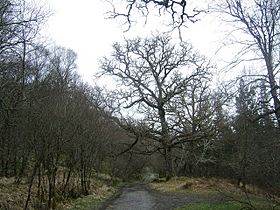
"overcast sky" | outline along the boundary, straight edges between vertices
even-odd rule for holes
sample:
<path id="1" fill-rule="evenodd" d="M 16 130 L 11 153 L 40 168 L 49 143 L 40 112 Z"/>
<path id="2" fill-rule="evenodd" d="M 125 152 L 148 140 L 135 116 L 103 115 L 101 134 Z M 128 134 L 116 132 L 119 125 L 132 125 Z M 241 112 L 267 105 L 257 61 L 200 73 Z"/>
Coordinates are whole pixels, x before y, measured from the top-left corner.
<path id="1" fill-rule="evenodd" d="M 49 38 L 55 42 L 55 44 L 64 47 L 73 49 L 78 55 L 78 63 L 79 73 L 83 76 L 86 81 L 91 82 L 93 73 L 98 69 L 97 63 L 98 57 L 99 57 L 107 53 L 111 44 L 115 40 L 120 40 L 122 36 L 122 31 L 113 22 L 104 20 L 104 5 L 98 0 L 46 0 L 47 4 L 50 8 L 53 14 L 50 18 L 43 33 Z"/>
<path id="2" fill-rule="evenodd" d="M 153 23 L 154 18 L 149 19 L 149 25 L 145 26 L 142 24 L 132 28 L 128 33 L 124 33 L 118 21 L 105 19 L 105 12 L 109 9 L 104 0 L 45 0 L 53 14 L 50 18 L 43 33 L 57 45 L 73 49 L 78 55 L 78 63 L 79 72 L 87 82 L 93 83 L 93 79 L 92 75 L 98 71 L 98 59 L 105 55 L 109 55 L 113 42 L 123 40 L 124 37 L 130 37 L 142 36 L 147 37 L 152 32 L 156 32 L 160 31 L 160 23 Z M 184 33 L 183 38 L 191 41 L 195 48 L 199 50 L 203 54 L 211 58 L 216 57 L 214 55 L 219 46 L 222 39 L 221 29 L 221 25 L 212 18 L 208 17 L 194 24 L 190 23 Z"/>

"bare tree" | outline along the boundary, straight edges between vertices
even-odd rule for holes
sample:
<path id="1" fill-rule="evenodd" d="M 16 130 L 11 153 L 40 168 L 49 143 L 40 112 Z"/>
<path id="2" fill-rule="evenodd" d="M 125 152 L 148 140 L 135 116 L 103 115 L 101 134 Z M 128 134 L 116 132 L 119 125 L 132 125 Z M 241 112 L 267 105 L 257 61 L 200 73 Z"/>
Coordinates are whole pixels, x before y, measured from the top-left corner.
<path id="1" fill-rule="evenodd" d="M 25 84 L 31 74 L 27 63 L 31 61 L 29 58 L 34 50 L 33 46 L 37 37 L 38 39 L 38 33 L 43 23 L 47 19 L 47 14 L 43 9 L 25 1 L 3 0 L 0 4 L 0 73 L 1 77 L 0 82 L 0 129 L 3 134 L 1 136 L 1 144 L 5 145 L 13 151 L 5 155 L 5 153 L 1 153 L 7 162 L 5 164 L 8 170 L 9 160 L 14 154 L 15 160 L 22 155 L 17 151 L 23 144 L 21 139 L 15 136 L 20 132 L 20 128 L 13 131 L 12 124 L 17 124 L 21 117 L 21 110 L 25 109 L 27 105 L 26 101 L 27 97 L 26 93 L 27 89 Z M 7 176 L 9 171 L 5 170 L 5 172 Z M 24 154 L 22 158 L 26 159 Z"/>
<path id="2" fill-rule="evenodd" d="M 279 90 L 279 85 L 277 81 L 276 81 L 279 70 L 280 58 L 279 54 L 280 40 L 280 0 L 254 0 L 250 1 L 234 0 L 225 0 L 222 9 L 222 11 L 231 17 L 234 23 L 238 30 L 248 35 L 252 38 L 252 42 L 246 42 L 247 49 L 257 49 L 257 53 L 262 60 L 264 61 L 273 104 L 274 104 L 274 109 L 269 111 L 267 114 L 275 114 L 277 119 L 278 127 L 280 127 L 280 100 L 278 92 Z"/>
<path id="3" fill-rule="evenodd" d="M 40 30 L 43 24 L 48 18 L 50 13 L 41 6 L 34 3 L 27 2 L 26 0 L 14 1 L 16 0 L 3 0 L 0 4 L 0 29 L 1 33 L 0 38 L 0 55 L 15 53 L 21 55 L 27 51 L 29 46 L 34 43 L 35 38 L 37 38 Z M 24 56 L 21 57 L 24 59 Z"/>
<path id="4" fill-rule="evenodd" d="M 164 36 L 156 36 L 149 39 L 142 39 L 126 40 L 124 44 L 114 44 L 112 57 L 103 59 L 101 67 L 102 71 L 101 73 L 115 78 L 119 88 L 115 93 L 116 99 L 119 103 L 121 119 L 134 119 L 128 116 L 130 112 L 136 113 L 136 119 L 140 122 L 126 127 L 125 128 L 136 135 L 136 141 L 142 138 L 148 139 L 147 152 L 158 151 L 162 153 L 165 160 L 166 168 L 166 177 L 169 178 L 173 175 L 173 167 L 172 148 L 180 142 L 185 142 L 193 140 L 190 136 L 178 133 L 176 133 L 171 119 L 174 112 L 171 105 L 177 102 L 178 96 L 186 92 L 189 82 L 206 75 L 209 67 L 206 59 L 195 52 L 190 45 L 186 43 L 182 43 L 178 46 L 172 44 L 171 38 Z M 141 131 L 135 131 L 137 127 Z"/>
<path id="5" fill-rule="evenodd" d="M 196 166 L 200 163 L 214 162 L 211 157 L 206 157 L 206 154 L 211 146 L 215 137 L 216 137 L 215 126 L 214 120 L 216 111 L 219 107 L 215 103 L 215 94 L 211 92 L 211 90 L 209 86 L 210 78 L 207 74 L 205 76 L 198 78 L 194 79 L 190 81 L 184 93 L 180 95 L 178 99 L 173 106 L 176 114 L 174 116 L 174 122 L 176 131 L 182 135 L 188 136 L 192 136 L 192 141 L 187 144 L 182 144 L 182 140 L 177 142 L 180 149 L 177 153 L 177 164 L 182 167 L 179 169 L 181 173 L 185 173 L 187 166 L 189 170 L 189 174 L 193 175 Z"/>
<path id="6" fill-rule="evenodd" d="M 186 21 L 195 22 L 199 19 L 196 17 L 206 9 L 202 7 L 206 4 L 205 3 L 199 4 L 200 8 L 196 7 L 193 2 L 188 1 L 184 0 L 163 0 L 165 1 L 157 0 L 127 0 L 123 2 L 119 0 L 106 0 L 111 4 L 112 8 L 110 12 L 108 12 L 109 18 L 124 18 L 129 30 L 133 22 L 137 22 L 137 15 L 144 16 L 147 22 L 148 15 L 154 10 L 158 11 L 158 15 L 166 15 L 166 13 L 168 18 L 169 17 L 171 28 L 179 28 L 184 25 Z"/>

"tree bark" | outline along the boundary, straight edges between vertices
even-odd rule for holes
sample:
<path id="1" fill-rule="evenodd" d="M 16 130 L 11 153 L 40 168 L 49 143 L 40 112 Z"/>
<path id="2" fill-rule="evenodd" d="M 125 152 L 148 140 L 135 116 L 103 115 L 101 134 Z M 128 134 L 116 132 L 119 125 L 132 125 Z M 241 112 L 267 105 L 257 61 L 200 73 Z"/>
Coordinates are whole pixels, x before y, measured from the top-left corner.
<path id="1" fill-rule="evenodd" d="M 275 77 L 273 73 L 272 67 L 270 62 L 266 59 L 266 63 L 269 77 L 270 91 L 273 99 L 275 115 L 276 115 L 278 126 L 279 129 L 280 127 L 280 101 L 278 97 L 277 91 L 279 88 L 275 80 Z"/>
<path id="2" fill-rule="evenodd" d="M 170 142 L 169 135 L 168 126 L 166 120 L 165 111 L 163 107 L 164 106 L 158 106 L 160 107 L 158 112 L 161 124 L 162 138 L 162 144 L 164 148 L 165 169 L 166 171 L 166 180 L 168 180 L 174 176 L 173 163 L 172 150 L 170 146 L 169 147 Z"/>
<path id="3" fill-rule="evenodd" d="M 169 147 L 168 146 L 165 150 L 165 161 L 166 175 L 166 179 L 167 181 L 171 179 L 171 178 L 175 176 L 175 174 L 173 164 L 172 149 Z"/>
<path id="4" fill-rule="evenodd" d="M 35 164 L 32 174 L 29 186 L 27 198 L 25 204 L 24 210 L 27 210 L 28 209 L 28 205 L 31 197 L 31 191 L 33 183 L 33 181 L 35 177 L 37 170 L 38 164 Z"/>

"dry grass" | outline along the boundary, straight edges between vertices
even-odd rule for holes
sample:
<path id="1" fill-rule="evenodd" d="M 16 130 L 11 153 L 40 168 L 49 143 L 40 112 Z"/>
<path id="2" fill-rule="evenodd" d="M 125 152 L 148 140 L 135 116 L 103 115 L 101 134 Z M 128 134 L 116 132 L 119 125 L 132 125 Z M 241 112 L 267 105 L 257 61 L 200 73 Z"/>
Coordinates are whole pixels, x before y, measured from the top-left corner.
<path id="1" fill-rule="evenodd" d="M 0 210 L 4 209 L 13 210 L 23 210 L 26 200 L 28 191 L 28 185 L 26 181 L 22 182 L 22 184 L 15 184 L 15 178 L 0 178 Z M 71 209 L 74 207 L 83 199 L 88 203 L 92 205 L 106 199 L 112 195 L 116 190 L 115 186 L 109 186 L 109 184 L 113 179 L 109 176 L 105 174 L 95 174 L 91 180 L 90 191 L 90 195 L 85 197 L 81 199 L 71 200 L 67 200 L 61 199 L 60 202 L 65 202 L 58 204 L 59 209 Z M 35 207 L 36 199 L 34 195 L 36 194 L 37 179 L 35 179 L 33 184 L 32 195 L 29 205 L 29 210 L 35 210 L 34 205 Z M 61 176 L 57 176 L 57 186 L 59 186 L 62 180 Z M 74 176 L 71 181 L 77 185 L 78 178 Z"/>
<path id="2" fill-rule="evenodd" d="M 90 195 L 73 200 L 69 201 L 65 204 L 59 206 L 58 209 L 62 210 L 66 209 L 71 210 L 89 209 L 94 210 L 92 209 L 97 209 L 101 202 L 110 197 L 116 192 L 116 189 L 112 187 L 109 187 L 105 185 L 96 188 Z"/>
<path id="3" fill-rule="evenodd" d="M 273 206 L 276 203 L 267 200 L 265 196 L 265 192 L 256 187 L 249 185 L 247 185 L 245 189 L 237 186 L 228 180 L 224 179 L 212 178 L 203 178 L 181 177 L 176 177 L 166 182 L 156 182 L 149 184 L 153 189 L 164 192 L 174 192 L 185 193 L 189 195 L 202 196 L 209 197 L 219 195 L 224 197 L 226 201 L 219 203 L 208 203 L 208 202 L 196 204 L 188 205 L 179 209 L 200 210 L 215 210 L 231 210 L 240 209 L 243 207 L 248 207 L 252 205 L 257 209 L 274 209 Z"/>
<path id="4" fill-rule="evenodd" d="M 14 179 L 15 178 L 1 178 L 0 181 L 0 209 L 19 210 L 23 209 L 26 199 L 28 189 L 28 185 L 26 184 L 15 184 Z"/>
<path id="5" fill-rule="evenodd" d="M 242 193 L 242 189 L 237 187 L 233 184 L 227 180 L 223 179 L 213 178 L 203 178 L 181 177 L 175 177 L 166 182 L 161 182 L 157 183 L 155 182 L 150 184 L 152 188 L 163 192 L 172 192 L 193 193 L 206 194 L 213 193 L 224 192 L 223 193 L 238 194 Z"/>

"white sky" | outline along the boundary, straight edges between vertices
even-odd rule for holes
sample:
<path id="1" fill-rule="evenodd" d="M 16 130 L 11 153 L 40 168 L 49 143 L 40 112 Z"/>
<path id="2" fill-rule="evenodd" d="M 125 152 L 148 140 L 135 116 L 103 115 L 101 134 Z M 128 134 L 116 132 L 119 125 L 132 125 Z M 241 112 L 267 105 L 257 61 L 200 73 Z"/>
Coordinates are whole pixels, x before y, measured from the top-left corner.
<path id="1" fill-rule="evenodd" d="M 150 25 L 145 26 L 140 24 L 136 27 L 132 27 L 128 33 L 123 33 L 123 30 L 116 20 L 109 20 L 104 18 L 108 7 L 104 0 L 45 0 L 54 14 L 50 18 L 43 33 L 57 45 L 73 49 L 78 55 L 78 61 L 77 61 L 79 72 L 86 82 L 93 84 L 93 74 L 98 71 L 98 59 L 110 53 L 113 42 L 118 41 L 122 41 L 124 37 L 149 36 L 151 30 L 154 32 L 159 29 L 160 23 L 155 23 L 151 21 L 151 17 L 149 20 Z M 214 54 L 221 44 L 222 36 L 223 36 L 220 30 L 223 26 L 212 18 L 210 16 L 202 19 L 204 21 L 196 22 L 195 24 L 189 23 L 183 38 L 189 39 L 196 49 L 208 57 L 211 58 L 215 57 L 215 61 L 218 56 Z"/>
<path id="2" fill-rule="evenodd" d="M 122 39 L 122 32 L 115 23 L 115 26 L 112 21 L 104 21 L 104 5 L 98 0 L 47 0 L 47 3 L 54 14 L 50 18 L 47 24 L 46 30 L 44 33 L 58 45 L 64 47 L 73 49 L 78 55 L 78 61 L 77 61 L 79 72 L 87 82 L 92 82 L 92 76 L 98 67 L 97 59 L 106 54 L 113 42 Z"/>

